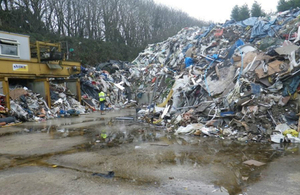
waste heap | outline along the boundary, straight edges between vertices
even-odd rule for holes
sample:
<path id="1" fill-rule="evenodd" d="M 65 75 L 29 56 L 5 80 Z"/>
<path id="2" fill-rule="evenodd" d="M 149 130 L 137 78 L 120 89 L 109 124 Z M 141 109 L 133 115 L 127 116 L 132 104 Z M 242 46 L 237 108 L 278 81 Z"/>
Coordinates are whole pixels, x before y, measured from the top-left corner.
<path id="1" fill-rule="evenodd" d="M 99 99 L 98 94 L 101 88 L 106 93 L 107 97 L 107 109 L 117 109 L 134 106 L 137 104 L 132 100 L 131 89 L 131 83 L 127 80 L 130 76 L 130 63 L 111 60 L 95 67 L 81 68 L 81 73 L 77 75 L 73 75 L 71 78 L 80 78 L 82 100 L 85 106 L 83 106 L 75 99 L 75 95 L 62 84 L 50 83 L 51 109 L 47 106 L 47 104 L 41 95 L 33 92 L 27 88 L 20 85 L 10 86 L 11 106 L 10 115 L 16 117 L 13 122 L 17 119 L 23 121 L 40 121 L 59 117 L 74 116 L 85 113 L 94 111 L 99 108 Z"/>
<path id="2" fill-rule="evenodd" d="M 65 85 L 52 83 L 50 87 L 51 101 L 52 108 L 51 112 L 58 115 L 56 115 L 55 116 L 75 115 L 83 114 L 89 111 L 90 110 L 85 109 L 85 107 L 81 105 L 82 104 L 75 99 L 75 95 L 68 89 L 64 86 Z"/>
<path id="3" fill-rule="evenodd" d="M 189 134 L 219 137 L 247 141 L 300 142 L 298 137 L 299 125 L 299 101 L 298 94 L 300 90 L 299 47 L 300 41 L 300 9 L 295 9 L 262 18 L 253 17 L 240 22 L 228 21 L 224 24 L 213 24 L 208 27 L 201 28 L 197 27 L 184 28 L 176 35 L 162 42 L 149 45 L 133 62 L 136 67 L 131 69 L 131 76 L 136 79 L 137 86 L 134 86 L 139 105 L 142 109 L 138 112 L 141 120 L 166 126 L 168 131 L 172 131 L 176 134 Z"/>
<path id="4" fill-rule="evenodd" d="M 131 89 L 131 83 L 129 82 L 130 76 L 130 68 L 131 64 L 129 62 L 125 62 L 113 60 L 107 61 L 109 62 L 102 63 L 94 67 L 81 67 L 81 73 L 72 77 L 75 78 L 80 78 L 82 99 L 85 105 L 87 105 L 90 109 L 95 110 L 99 109 L 99 99 L 98 94 L 102 89 L 106 96 L 106 109 L 121 109 L 121 108 L 134 106 L 137 104 L 132 100 Z"/>
<path id="5" fill-rule="evenodd" d="M 51 92 L 51 110 L 48 106 L 43 97 L 39 94 L 32 91 L 25 87 L 15 86 L 10 88 L 10 93 L 11 99 L 10 103 L 11 107 L 10 114 L 20 121 L 41 121 L 45 120 L 59 117 L 72 116 L 82 114 L 86 112 L 85 106 L 83 106 L 75 99 L 73 94 L 63 86 L 61 85 L 51 83 L 50 94 Z"/>

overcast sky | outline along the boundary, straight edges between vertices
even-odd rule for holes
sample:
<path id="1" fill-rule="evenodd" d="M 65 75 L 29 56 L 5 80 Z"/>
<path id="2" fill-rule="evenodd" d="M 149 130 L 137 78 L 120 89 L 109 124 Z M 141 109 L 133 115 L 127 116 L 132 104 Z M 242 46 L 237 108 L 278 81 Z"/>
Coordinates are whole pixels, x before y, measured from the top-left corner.
<path id="1" fill-rule="evenodd" d="M 153 0 L 157 3 L 163 4 L 174 8 L 179 9 L 187 13 L 191 16 L 201 20 L 219 22 L 225 22 L 225 20 L 230 19 L 231 9 L 236 5 L 243 6 L 246 2 L 250 10 L 254 1 L 255 0 Z M 256 0 L 261 5 L 262 9 L 268 13 L 272 11 L 276 12 L 276 8 L 278 0 Z"/>

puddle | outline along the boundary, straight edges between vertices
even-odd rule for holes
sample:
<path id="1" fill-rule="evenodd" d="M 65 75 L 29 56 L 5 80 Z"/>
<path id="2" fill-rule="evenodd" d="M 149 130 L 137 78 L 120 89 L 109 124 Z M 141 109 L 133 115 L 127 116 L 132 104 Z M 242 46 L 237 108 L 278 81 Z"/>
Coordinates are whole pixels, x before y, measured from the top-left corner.
<path id="1" fill-rule="evenodd" d="M 90 142 L 73 147 L 73 149 L 62 152 L 57 152 L 41 155 L 26 156 L 0 155 L 1 158 L 5 158 L 10 160 L 9 164 L 1 165 L 0 170 L 14 167 L 31 166 L 39 166 L 52 167 L 72 170 L 84 173 L 89 176 L 95 172 L 101 172 L 113 170 L 116 173 L 114 179 L 120 182 L 132 183 L 139 185 L 155 185 L 167 188 L 171 188 L 170 183 L 184 185 L 178 192 L 180 195 L 180 190 L 186 191 L 201 188 L 202 192 L 217 194 L 238 194 L 243 193 L 246 187 L 262 179 L 261 172 L 268 167 L 268 164 L 278 158 L 288 155 L 299 155 L 299 146 L 291 144 L 244 143 L 207 137 L 180 136 L 168 135 L 162 128 L 146 124 L 138 123 L 129 117 L 123 118 L 97 118 L 94 120 L 85 120 L 89 122 L 97 120 L 101 120 L 100 124 L 83 127 L 70 129 L 55 125 L 49 126 L 41 129 L 24 125 L 29 131 L 24 133 L 46 133 L 53 139 L 61 139 L 65 137 L 85 136 Z M 255 160 L 267 164 L 259 167 L 246 165 L 243 162 L 247 160 Z M 202 180 L 213 185 L 192 184 L 197 180 Z M 80 154 L 87 157 L 76 156 Z M 100 180 L 96 176 L 94 180 Z M 88 161 L 91 164 L 85 165 Z"/>
<path id="2" fill-rule="evenodd" d="M 206 167 L 210 170 L 213 182 L 216 186 L 223 187 L 227 190 L 229 194 L 237 194 L 242 193 L 244 188 L 262 179 L 261 173 L 268 165 L 271 162 L 278 158 L 288 155 L 299 155 L 299 145 L 295 144 L 281 144 L 242 143 L 231 141 L 212 138 L 178 137 L 170 136 L 161 137 L 161 142 L 169 144 L 170 150 L 157 156 L 161 164 L 184 167 Z M 243 163 L 247 160 L 251 160 L 253 159 L 267 164 L 259 167 L 255 166 L 250 166 Z M 179 144 L 182 148 L 176 148 Z"/>

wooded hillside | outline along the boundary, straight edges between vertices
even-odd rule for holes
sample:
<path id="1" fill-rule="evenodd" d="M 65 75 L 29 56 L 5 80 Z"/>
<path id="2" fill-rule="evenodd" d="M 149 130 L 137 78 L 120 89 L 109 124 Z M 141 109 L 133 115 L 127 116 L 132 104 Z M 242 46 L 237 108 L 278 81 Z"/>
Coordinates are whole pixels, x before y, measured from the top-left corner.
<path id="1" fill-rule="evenodd" d="M 71 49 L 71 58 L 78 60 L 91 65 L 110 59 L 131 60 L 149 43 L 153 43 L 164 40 L 169 37 L 177 33 L 180 29 L 190 26 L 200 26 L 204 23 L 191 17 L 186 13 L 163 6 L 155 4 L 153 0 L 0 0 L 0 30 L 21 33 L 30 35 L 33 41 L 36 40 L 56 42 L 61 41 L 66 48 Z"/>

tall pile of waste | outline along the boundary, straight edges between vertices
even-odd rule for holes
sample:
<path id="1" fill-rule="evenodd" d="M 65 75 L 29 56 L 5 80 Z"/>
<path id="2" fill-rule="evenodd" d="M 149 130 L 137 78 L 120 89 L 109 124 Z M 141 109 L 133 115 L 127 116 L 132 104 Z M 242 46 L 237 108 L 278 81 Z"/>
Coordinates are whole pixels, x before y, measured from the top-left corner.
<path id="1" fill-rule="evenodd" d="M 115 60 L 111 60 L 92 67 L 81 67 L 81 73 L 72 77 L 75 78 L 80 78 L 82 100 L 87 107 L 93 110 L 99 109 L 99 99 L 98 95 L 101 90 L 106 93 L 106 109 L 119 109 L 127 107 L 135 106 L 135 102 L 131 92 L 130 71 L 132 64 L 128 62 L 124 62 Z"/>
<path id="2" fill-rule="evenodd" d="M 135 80 L 136 86 L 132 86 L 141 109 L 139 113 L 142 120 L 166 126 L 168 131 L 172 131 L 176 134 L 189 134 L 220 137 L 248 141 L 299 142 L 298 133 L 300 129 L 299 114 L 300 71 L 299 67 L 300 61 L 299 51 L 300 37 L 300 9 L 295 9 L 261 18 L 253 17 L 240 22 L 228 21 L 224 24 L 213 24 L 204 28 L 194 27 L 184 28 L 176 35 L 162 42 L 150 45 L 132 62 L 136 66 L 131 68 L 130 78 Z"/>

